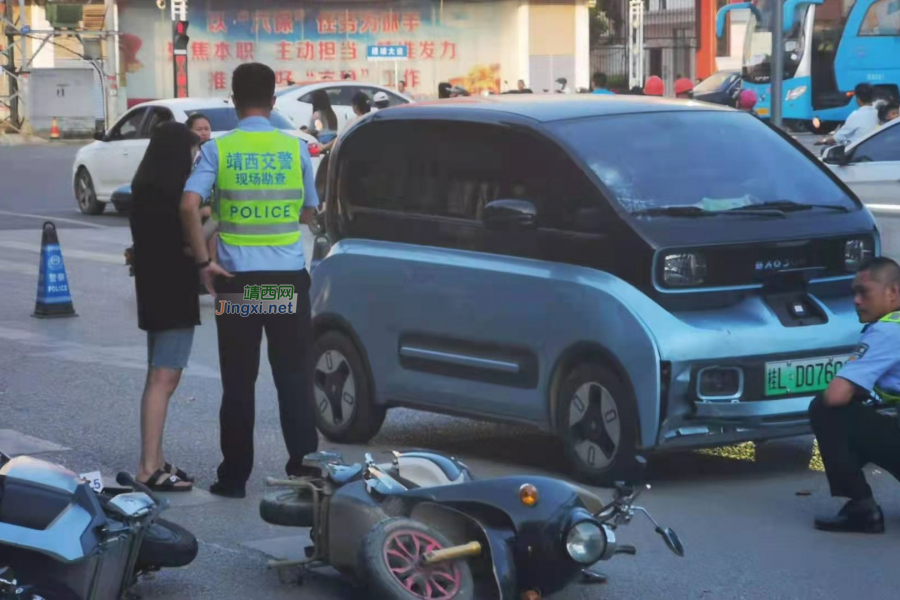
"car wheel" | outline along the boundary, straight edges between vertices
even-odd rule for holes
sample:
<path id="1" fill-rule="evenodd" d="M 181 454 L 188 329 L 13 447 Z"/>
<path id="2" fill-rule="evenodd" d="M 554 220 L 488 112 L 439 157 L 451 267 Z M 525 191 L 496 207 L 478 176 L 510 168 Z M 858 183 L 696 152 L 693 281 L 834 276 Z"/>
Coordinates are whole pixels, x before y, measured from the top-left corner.
<path id="1" fill-rule="evenodd" d="M 330 441 L 342 443 L 366 443 L 378 433 L 386 415 L 386 408 L 375 404 L 371 392 L 371 385 L 360 354 L 355 345 L 348 337 L 334 330 L 320 336 L 315 343 L 314 389 L 317 427 Z"/>
<path id="2" fill-rule="evenodd" d="M 575 477 L 588 484 L 597 485 L 611 482 L 623 475 L 634 466 L 637 425 L 636 404 L 630 389 L 608 367 L 595 363 L 582 363 L 570 371 L 560 387 L 556 404 L 558 430 L 569 465 Z"/>
<path id="3" fill-rule="evenodd" d="M 75 183 L 75 195 L 80 209 L 83 214 L 90 215 L 99 215 L 105 210 L 105 203 L 99 202 L 92 182 L 92 178 L 86 168 L 82 167 L 77 173 Z"/>
<path id="4" fill-rule="evenodd" d="M 374 527 L 364 538 L 359 557 L 358 568 L 369 597 L 387 600 L 474 600 L 474 581 L 469 564 L 464 560 L 447 561 L 430 566 L 423 564 L 422 559 L 428 552 L 454 546 L 447 538 L 434 528 L 418 521 L 402 518 L 394 518 L 382 522 Z"/>

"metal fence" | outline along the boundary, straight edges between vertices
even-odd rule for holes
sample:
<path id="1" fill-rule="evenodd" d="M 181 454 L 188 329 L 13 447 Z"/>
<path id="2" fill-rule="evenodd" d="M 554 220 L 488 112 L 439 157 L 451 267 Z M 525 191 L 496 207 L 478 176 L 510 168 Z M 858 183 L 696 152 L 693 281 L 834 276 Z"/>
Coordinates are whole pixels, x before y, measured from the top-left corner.
<path id="1" fill-rule="evenodd" d="M 667 95 L 671 95 L 674 82 L 678 77 L 695 77 L 695 55 L 699 37 L 697 16 L 699 12 L 699 0 L 644 0 L 644 47 L 643 54 L 645 76 L 655 75 L 661 77 L 666 85 Z M 608 6 L 610 21 L 610 31 L 608 36 L 593 41 L 590 60 L 592 72 L 603 72 L 608 76 L 610 88 L 623 89 L 627 88 L 629 50 L 628 45 L 628 0 L 620 0 Z"/>

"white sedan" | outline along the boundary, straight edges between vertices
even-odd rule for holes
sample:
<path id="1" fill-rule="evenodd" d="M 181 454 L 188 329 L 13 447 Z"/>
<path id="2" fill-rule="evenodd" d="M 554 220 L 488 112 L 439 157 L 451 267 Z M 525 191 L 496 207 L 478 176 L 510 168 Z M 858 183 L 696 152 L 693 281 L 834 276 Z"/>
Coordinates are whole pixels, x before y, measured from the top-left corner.
<path id="1" fill-rule="evenodd" d="M 834 146 L 823 151 L 823 161 L 864 203 L 873 214 L 881 234 L 882 254 L 900 260 L 900 119 L 895 119 L 856 143 L 846 147 Z"/>
<path id="2" fill-rule="evenodd" d="M 326 93 L 338 120 L 338 130 L 345 121 L 355 117 L 352 107 L 352 100 L 356 93 L 364 92 L 372 102 L 376 93 L 383 92 L 389 97 L 389 107 L 414 102 L 410 99 L 387 87 L 350 80 L 330 81 L 298 84 L 276 91 L 276 109 L 289 118 L 297 128 L 315 129 L 312 119 L 313 111 L 313 95 L 321 90 Z"/>
<path id="3" fill-rule="evenodd" d="M 194 113 L 202 113 L 210 119 L 214 138 L 224 134 L 236 128 L 238 121 L 234 107 L 230 100 L 219 98 L 202 99 L 188 98 L 153 101 L 136 105 L 123 115 L 108 132 L 95 136 L 96 141 L 79 149 L 73 165 L 73 179 L 75 196 L 82 214 L 101 215 L 116 189 L 131 183 L 149 144 L 151 132 L 160 123 L 172 120 L 184 123 Z M 314 137 L 301 131 L 276 110 L 272 112 L 271 122 L 275 127 L 307 142 L 312 158 L 313 170 L 317 169 L 321 159 L 318 142 Z"/>
<path id="4" fill-rule="evenodd" d="M 860 141 L 846 147 L 836 146 L 826 149 L 823 153 L 823 160 L 834 173 L 852 189 L 861 200 L 869 206 L 889 205 L 900 206 L 900 119 L 896 119 L 880 127 Z"/>

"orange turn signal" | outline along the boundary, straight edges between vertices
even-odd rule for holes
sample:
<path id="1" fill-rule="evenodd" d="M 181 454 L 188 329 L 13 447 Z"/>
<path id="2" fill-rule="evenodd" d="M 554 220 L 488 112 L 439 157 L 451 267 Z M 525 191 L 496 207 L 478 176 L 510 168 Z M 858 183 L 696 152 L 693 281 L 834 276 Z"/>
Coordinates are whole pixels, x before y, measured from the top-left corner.
<path id="1" fill-rule="evenodd" d="M 525 484 L 520 487 L 519 494 L 520 501 L 527 506 L 532 506 L 536 505 L 539 499 L 538 489 L 533 484 Z"/>

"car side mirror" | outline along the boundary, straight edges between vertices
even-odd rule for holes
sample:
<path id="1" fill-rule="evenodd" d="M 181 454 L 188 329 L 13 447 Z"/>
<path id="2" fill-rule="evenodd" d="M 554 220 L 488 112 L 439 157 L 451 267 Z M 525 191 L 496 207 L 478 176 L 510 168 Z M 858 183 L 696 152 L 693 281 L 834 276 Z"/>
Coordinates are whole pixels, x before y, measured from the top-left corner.
<path id="1" fill-rule="evenodd" d="M 839 165 L 841 166 L 849 164 L 851 156 L 846 153 L 845 145 L 837 145 L 826 149 L 823 155 L 823 161 L 829 164 Z"/>
<path id="2" fill-rule="evenodd" d="M 99 141 L 105 141 L 106 139 L 106 132 L 99 132 L 99 131 L 94 133 L 94 140 Z"/>
<path id="3" fill-rule="evenodd" d="M 484 207 L 482 219 L 487 228 L 498 230 L 523 230 L 536 228 L 537 222 L 537 210 L 533 202 L 525 200 L 505 200 L 501 199 L 490 202 Z"/>

